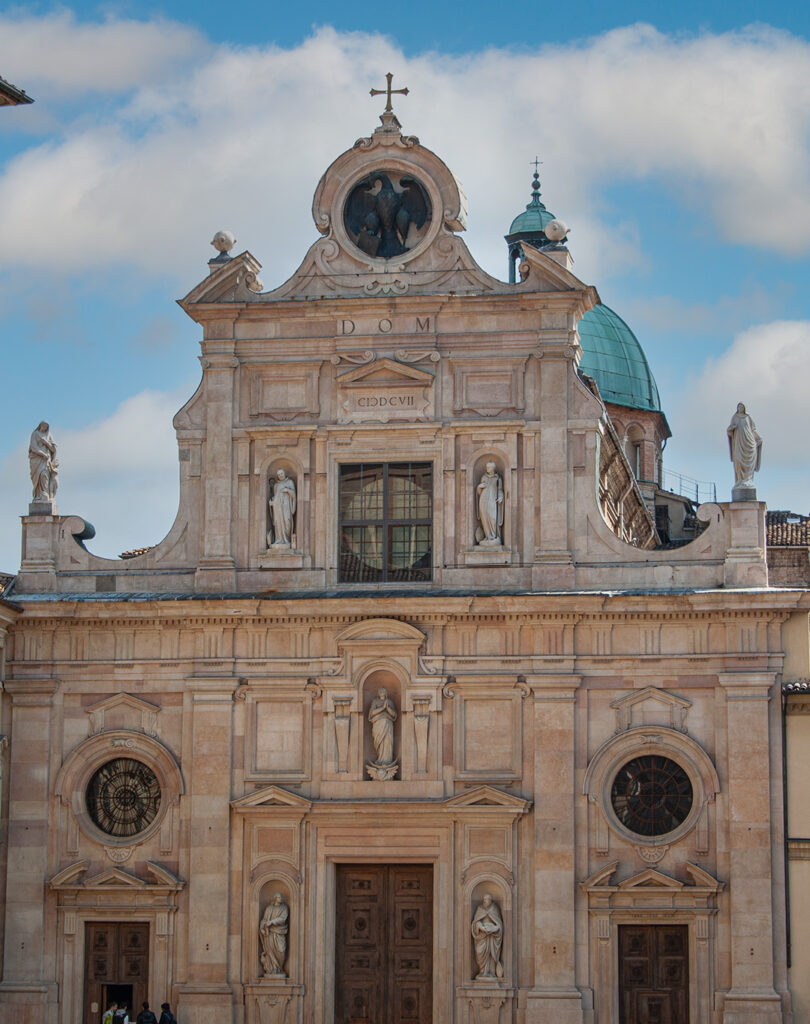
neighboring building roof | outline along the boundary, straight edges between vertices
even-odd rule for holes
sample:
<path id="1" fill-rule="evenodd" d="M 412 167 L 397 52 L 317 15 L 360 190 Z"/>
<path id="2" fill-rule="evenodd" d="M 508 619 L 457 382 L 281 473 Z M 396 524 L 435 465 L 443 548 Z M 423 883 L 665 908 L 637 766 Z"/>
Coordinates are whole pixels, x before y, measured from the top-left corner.
<path id="1" fill-rule="evenodd" d="M 784 510 L 766 510 L 766 544 L 771 547 L 810 547 L 810 516 L 805 516 Z"/>
<path id="2" fill-rule="evenodd" d="M 806 680 L 799 680 L 782 683 L 782 694 L 805 694 L 810 693 L 810 681 Z"/>
<path id="3" fill-rule="evenodd" d="M 7 105 L 13 105 L 28 104 L 34 102 L 25 92 L 0 77 L 0 106 Z"/>
<path id="4" fill-rule="evenodd" d="M 600 304 L 585 314 L 577 325 L 583 352 L 579 370 L 596 380 L 604 401 L 627 407 L 661 411 L 660 400 L 656 383 L 640 343 L 631 329 L 621 317 L 608 307 Z"/>

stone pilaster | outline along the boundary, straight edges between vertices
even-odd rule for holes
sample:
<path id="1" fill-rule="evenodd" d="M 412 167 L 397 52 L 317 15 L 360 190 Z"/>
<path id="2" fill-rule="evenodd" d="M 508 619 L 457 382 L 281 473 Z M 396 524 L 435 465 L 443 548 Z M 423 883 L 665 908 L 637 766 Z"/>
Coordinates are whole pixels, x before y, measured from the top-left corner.
<path id="1" fill-rule="evenodd" d="M 534 556 L 533 583 L 539 586 L 566 586 L 574 582 L 568 531 L 568 398 L 569 378 L 575 351 L 573 344 L 555 340 L 542 343 L 536 354 L 540 364 L 540 424 L 538 465 L 542 467 L 539 482 L 538 511 L 539 515 L 539 536 Z"/>
<path id="2" fill-rule="evenodd" d="M 234 340 L 204 341 L 202 360 L 206 398 L 206 435 L 204 451 L 204 504 L 203 549 L 197 574 L 197 589 L 217 591 L 235 589 L 235 564 L 233 546 L 233 426 L 235 371 L 239 364 L 234 354 Z"/>
<path id="3" fill-rule="evenodd" d="M 551 678 L 530 677 L 534 698 L 534 787 L 538 796 L 533 809 L 534 831 L 534 985 L 526 995 L 526 1024 L 581 1024 L 583 1019 L 581 994 L 575 983 L 575 865 L 576 841 L 574 820 L 575 792 L 574 736 L 576 691 L 580 681 L 577 676 Z"/>
<path id="4" fill-rule="evenodd" d="M 178 996 L 178 1018 L 191 1024 L 207 1024 L 211 1020 L 231 1020 L 232 991 L 228 979 L 228 946 L 230 851 L 230 816 L 232 737 L 233 679 L 191 679 L 188 684 L 191 697 L 193 763 L 185 766 L 189 791 L 188 837 L 189 847 L 188 920 L 194 923 L 187 937 L 188 971 Z"/>
<path id="5" fill-rule="evenodd" d="M 773 896 L 771 870 L 770 745 L 769 713 L 770 674 L 729 674 L 720 675 L 720 683 L 726 690 L 728 741 L 728 798 L 731 988 L 725 997 L 723 1024 L 779 1024 L 782 1020 L 781 999 L 774 989 L 773 954 Z"/>
<path id="6" fill-rule="evenodd" d="M 57 1001 L 56 993 L 46 977 L 44 884 L 47 873 L 47 851 L 50 745 L 52 701 L 59 684 L 50 679 L 6 682 L 5 689 L 12 701 L 9 767 L 9 803 L 7 881 L 5 896 L 5 936 L 3 981 L 0 985 L 0 1021 L 18 1024 L 39 1024 L 50 1017 L 49 1003 Z"/>

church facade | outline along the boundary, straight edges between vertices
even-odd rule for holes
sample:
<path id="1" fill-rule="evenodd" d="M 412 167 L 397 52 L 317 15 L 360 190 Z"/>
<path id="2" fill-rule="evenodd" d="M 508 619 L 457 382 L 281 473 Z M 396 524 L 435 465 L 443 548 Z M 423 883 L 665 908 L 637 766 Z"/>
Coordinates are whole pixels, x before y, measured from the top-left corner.
<path id="1" fill-rule="evenodd" d="M 163 542 L 119 561 L 90 554 L 91 526 L 78 516 L 60 516 L 45 485 L 24 518 L 21 571 L 0 600 L 0 636 L 4 637 L 4 812 L 7 818 L 0 1021 L 99 1024 L 108 1003 L 170 1002 L 183 1024 L 548 1024 L 789 1022 L 780 694 L 791 634 L 807 634 L 807 591 L 768 588 L 764 505 L 754 499 L 701 504 L 691 543 L 661 547 L 654 480 L 668 426 L 655 401 L 633 405 L 596 365 L 583 373 L 583 318 L 605 316 L 597 291 L 574 276 L 561 221 L 541 217 L 542 236 L 509 239 L 520 279 L 506 285 L 480 270 L 462 241 L 467 201 L 456 178 L 435 154 L 401 131 L 389 101 L 379 127 L 329 166 L 313 196 L 317 240 L 290 281 L 267 292 L 252 254 L 229 255 L 234 239 L 221 231 L 209 274 L 180 304 L 201 327 L 202 384 L 176 417 L 181 487 L 179 515 Z"/>

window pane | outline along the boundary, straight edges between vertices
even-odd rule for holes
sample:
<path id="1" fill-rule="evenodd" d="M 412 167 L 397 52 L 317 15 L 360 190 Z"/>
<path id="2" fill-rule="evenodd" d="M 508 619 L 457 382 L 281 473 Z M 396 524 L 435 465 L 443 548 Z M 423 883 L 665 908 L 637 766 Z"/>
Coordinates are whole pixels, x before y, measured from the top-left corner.
<path id="1" fill-rule="evenodd" d="M 378 464 L 341 465 L 339 489 L 340 541 L 339 578 L 341 582 L 375 582 L 388 580 L 417 581 L 431 579 L 432 529 L 432 463 L 404 463 Z"/>
<path id="2" fill-rule="evenodd" d="M 389 515 L 391 519 L 428 520 L 431 516 L 432 480 L 432 466 L 428 464 L 407 464 L 393 464 L 389 466 Z"/>
<path id="3" fill-rule="evenodd" d="M 383 532 L 381 527 L 364 526 L 362 527 L 343 527 L 341 535 L 340 581 L 375 582 L 383 580 Z"/>
<path id="4" fill-rule="evenodd" d="M 411 579 L 418 580 L 429 579 L 431 566 L 431 528 L 426 525 L 406 525 L 404 526 L 390 526 L 389 531 L 389 578 L 405 580 Z"/>
<path id="5" fill-rule="evenodd" d="M 383 466 L 363 464 L 341 467 L 340 498 L 340 516 L 342 521 L 349 520 L 359 521 L 374 520 L 383 520 Z"/>

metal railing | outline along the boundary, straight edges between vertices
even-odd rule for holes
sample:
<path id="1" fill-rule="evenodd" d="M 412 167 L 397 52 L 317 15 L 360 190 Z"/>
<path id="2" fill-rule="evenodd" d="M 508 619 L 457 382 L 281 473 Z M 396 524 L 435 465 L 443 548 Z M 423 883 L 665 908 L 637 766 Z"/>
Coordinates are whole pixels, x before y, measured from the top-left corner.
<path id="1" fill-rule="evenodd" d="M 674 471 L 663 469 L 661 488 L 689 498 L 697 504 L 716 501 L 716 486 L 714 482 L 697 480 Z"/>

